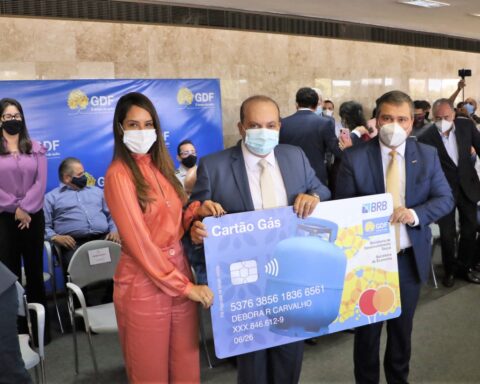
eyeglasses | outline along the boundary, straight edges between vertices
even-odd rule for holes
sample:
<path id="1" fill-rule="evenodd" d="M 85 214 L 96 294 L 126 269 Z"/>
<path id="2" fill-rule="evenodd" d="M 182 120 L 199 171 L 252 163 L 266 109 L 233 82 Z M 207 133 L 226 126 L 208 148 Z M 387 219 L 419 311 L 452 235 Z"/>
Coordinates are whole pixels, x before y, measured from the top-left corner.
<path id="1" fill-rule="evenodd" d="M 17 114 L 3 114 L 2 116 L 2 120 L 6 121 L 11 120 L 22 120 L 22 115 L 19 113 L 15 113 Z"/>

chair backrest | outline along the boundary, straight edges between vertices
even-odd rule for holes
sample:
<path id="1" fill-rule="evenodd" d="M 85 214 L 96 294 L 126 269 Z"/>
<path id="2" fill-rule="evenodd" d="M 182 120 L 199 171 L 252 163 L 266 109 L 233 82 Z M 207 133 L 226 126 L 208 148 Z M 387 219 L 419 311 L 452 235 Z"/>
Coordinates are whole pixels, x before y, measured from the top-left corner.
<path id="1" fill-rule="evenodd" d="M 24 303 L 24 300 L 25 290 L 21 284 L 18 281 L 14 284 L 16 285 L 18 301 L 18 315 L 21 316 L 25 317 L 26 315 L 26 311 Z"/>
<path id="2" fill-rule="evenodd" d="M 92 283 L 113 278 L 121 253 L 121 245 L 107 240 L 93 240 L 82 245 L 75 251 L 69 264 L 67 271 L 71 282 L 76 284 L 81 288 Z"/>

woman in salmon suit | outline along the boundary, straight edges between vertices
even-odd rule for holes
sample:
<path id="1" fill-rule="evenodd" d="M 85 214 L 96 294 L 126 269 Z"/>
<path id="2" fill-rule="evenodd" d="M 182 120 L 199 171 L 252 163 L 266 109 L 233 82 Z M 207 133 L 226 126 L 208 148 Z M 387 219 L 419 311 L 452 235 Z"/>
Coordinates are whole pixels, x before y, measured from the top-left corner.
<path id="1" fill-rule="evenodd" d="M 122 239 L 122 255 L 114 277 L 114 303 L 127 374 L 131 383 L 198 383 L 200 379 L 196 302 L 201 302 L 206 309 L 213 303 L 213 294 L 207 286 L 192 284 L 191 272 L 180 241 L 193 218 L 223 213 L 220 206 L 211 202 L 200 206 L 199 202 L 191 204 L 186 211 L 181 212 L 186 199 L 181 185 L 175 176 L 173 164 L 165 145 L 156 110 L 148 98 L 138 93 L 129 93 L 120 98 L 116 107 L 113 124 L 114 138 L 114 159 L 106 174 L 105 185 L 105 197 Z"/>

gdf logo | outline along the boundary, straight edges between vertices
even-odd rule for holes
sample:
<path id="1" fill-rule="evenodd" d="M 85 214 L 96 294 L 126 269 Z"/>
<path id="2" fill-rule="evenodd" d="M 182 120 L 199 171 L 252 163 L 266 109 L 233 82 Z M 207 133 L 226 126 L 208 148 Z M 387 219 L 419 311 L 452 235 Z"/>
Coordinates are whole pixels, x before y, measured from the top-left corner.
<path id="1" fill-rule="evenodd" d="M 184 87 L 183 87 L 178 91 L 177 96 L 177 100 L 178 104 L 187 106 L 193 103 L 193 93 L 188 88 Z"/>
<path id="2" fill-rule="evenodd" d="M 212 92 L 207 92 L 209 93 L 204 92 L 202 93 L 195 93 L 194 96 L 195 101 L 199 103 L 210 103 L 212 102 L 214 97 L 214 93 Z"/>
<path id="3" fill-rule="evenodd" d="M 193 93 L 189 88 L 183 87 L 178 90 L 177 96 L 177 103 L 180 105 L 188 106 L 195 102 L 195 105 L 204 107 L 213 105 L 213 102 L 215 94 L 214 92 L 199 92 Z"/>
<path id="4" fill-rule="evenodd" d="M 113 96 L 109 95 L 110 96 L 91 96 L 90 101 L 91 105 L 95 107 L 102 106 L 100 107 L 110 106 L 113 102 Z"/>
<path id="5" fill-rule="evenodd" d="M 49 152 L 55 152 L 60 145 L 60 141 L 58 140 L 49 140 L 51 141 L 46 140 L 48 141 L 43 141 L 42 144 L 47 150 Z"/>
<path id="6" fill-rule="evenodd" d="M 104 109 L 111 106 L 113 102 L 113 95 L 101 96 L 95 95 L 88 97 L 84 91 L 77 89 L 70 92 L 67 103 L 70 109 L 75 110 L 85 110 L 89 104 L 94 108 L 99 109 Z"/>
<path id="7" fill-rule="evenodd" d="M 87 95 L 82 91 L 78 89 L 76 90 L 71 91 L 68 97 L 67 103 L 70 109 L 74 110 L 77 109 L 85 109 L 88 105 L 89 99 Z"/>

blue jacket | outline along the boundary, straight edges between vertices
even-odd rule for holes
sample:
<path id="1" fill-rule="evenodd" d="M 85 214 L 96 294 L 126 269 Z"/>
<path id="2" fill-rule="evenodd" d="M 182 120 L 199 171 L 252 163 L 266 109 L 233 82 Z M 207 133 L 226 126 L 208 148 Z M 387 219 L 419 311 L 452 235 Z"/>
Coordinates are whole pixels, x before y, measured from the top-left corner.
<path id="1" fill-rule="evenodd" d="M 228 213 L 235 213 L 255 210 L 250 192 L 247 173 L 240 142 L 236 146 L 201 158 L 197 171 L 197 180 L 190 199 L 202 201 L 211 200 L 220 203 Z M 280 144 L 275 147 L 274 153 L 282 175 L 287 195 L 288 204 L 293 205 L 296 196 L 301 193 L 317 193 L 322 201 L 328 200 L 331 196 L 328 188 L 319 181 L 303 151 L 299 148 L 294 146 Z"/>
<path id="2" fill-rule="evenodd" d="M 255 210 L 249 187 L 248 178 L 240 142 L 236 146 L 201 158 L 197 171 L 197 180 L 190 199 L 200 201 L 211 200 L 221 204 L 228 213 L 237 213 Z M 275 148 L 274 153 L 282 175 L 287 195 L 288 204 L 293 205 L 296 196 L 301 193 L 318 193 L 322 202 L 331 198 L 330 190 L 319 181 L 303 151 L 295 146 L 279 144 Z M 202 247 L 195 247 L 188 241 L 184 239 L 184 245 L 189 258 L 197 276 L 197 283 L 202 284 L 207 284 L 205 261 Z"/>
<path id="3" fill-rule="evenodd" d="M 419 143 L 412 138 L 407 140 L 405 152 L 406 190 L 405 196 L 406 207 L 414 210 L 419 218 L 419 225 L 414 227 L 407 226 L 407 230 L 414 252 L 418 274 L 422 282 L 426 281 L 429 275 L 431 255 L 431 233 L 429 224 L 436 221 L 451 211 L 454 207 L 454 202 L 451 190 L 441 167 L 436 149 L 430 146 Z M 344 153 L 338 175 L 335 198 L 339 199 L 385 193 L 385 187 L 383 177 L 383 170 L 380 147 L 377 137 L 367 143 L 347 149 Z"/>

